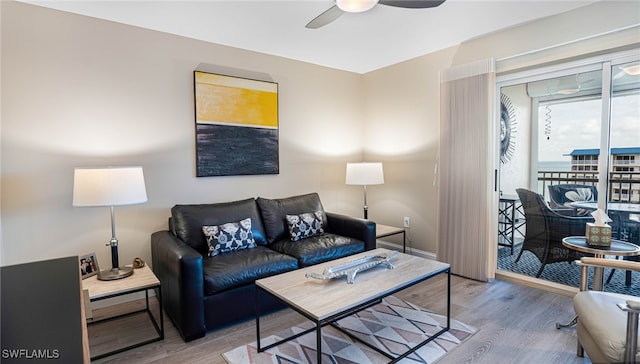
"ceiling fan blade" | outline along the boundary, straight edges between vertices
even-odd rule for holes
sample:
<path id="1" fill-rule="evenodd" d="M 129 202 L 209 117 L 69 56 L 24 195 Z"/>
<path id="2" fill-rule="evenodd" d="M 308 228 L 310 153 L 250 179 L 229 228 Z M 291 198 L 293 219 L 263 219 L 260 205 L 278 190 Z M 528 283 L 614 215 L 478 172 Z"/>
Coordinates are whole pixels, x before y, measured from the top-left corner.
<path id="1" fill-rule="evenodd" d="M 336 4 L 330 8 L 319 15 L 308 23 L 305 27 L 311 29 L 316 29 L 326 25 L 332 22 L 341 16 L 343 12 Z"/>
<path id="2" fill-rule="evenodd" d="M 440 5 L 446 1 L 444 0 L 379 0 L 379 4 L 396 7 L 405 8 L 429 8 L 436 7 Z"/>

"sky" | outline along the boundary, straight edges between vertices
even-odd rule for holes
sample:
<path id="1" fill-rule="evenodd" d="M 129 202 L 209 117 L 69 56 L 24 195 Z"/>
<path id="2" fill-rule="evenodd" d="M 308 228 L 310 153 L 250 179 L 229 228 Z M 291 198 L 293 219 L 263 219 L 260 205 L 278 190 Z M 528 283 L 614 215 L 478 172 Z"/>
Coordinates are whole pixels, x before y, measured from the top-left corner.
<path id="1" fill-rule="evenodd" d="M 557 103 L 541 107 L 539 117 L 538 130 L 540 138 L 539 143 L 539 161 L 565 161 L 570 162 L 570 157 L 564 155 L 576 149 L 588 149 L 599 148 L 601 131 L 601 100 L 582 100 L 578 102 L 564 103 Z M 611 135 L 611 147 L 640 147 L 640 94 L 636 93 L 627 95 L 614 97 L 612 102 Z M 548 113 L 550 117 L 550 137 L 548 141 L 545 135 L 545 122 Z"/>

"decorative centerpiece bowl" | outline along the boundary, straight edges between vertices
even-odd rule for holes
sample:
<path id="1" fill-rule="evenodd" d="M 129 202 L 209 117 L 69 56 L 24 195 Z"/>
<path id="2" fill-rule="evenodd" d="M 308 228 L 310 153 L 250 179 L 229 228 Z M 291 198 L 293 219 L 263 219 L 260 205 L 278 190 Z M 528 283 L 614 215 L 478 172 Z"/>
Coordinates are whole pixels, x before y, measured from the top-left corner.
<path id="1" fill-rule="evenodd" d="M 371 256 L 367 256 L 357 259 L 335 266 L 330 267 L 324 270 L 322 274 L 310 272 L 305 275 L 308 278 L 312 278 L 324 280 L 347 276 L 347 284 L 353 284 L 357 273 L 366 270 L 370 269 L 379 265 L 382 265 L 388 269 L 394 269 L 394 265 L 389 260 L 399 254 L 395 251 L 387 254 Z"/>

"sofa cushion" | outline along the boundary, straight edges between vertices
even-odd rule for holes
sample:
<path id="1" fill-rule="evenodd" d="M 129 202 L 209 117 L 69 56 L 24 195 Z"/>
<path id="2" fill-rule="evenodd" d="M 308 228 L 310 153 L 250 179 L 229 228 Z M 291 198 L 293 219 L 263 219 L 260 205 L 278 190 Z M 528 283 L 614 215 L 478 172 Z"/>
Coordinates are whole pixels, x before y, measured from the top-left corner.
<path id="1" fill-rule="evenodd" d="M 290 256 L 297 258 L 300 267 L 304 267 L 343 257 L 358 253 L 363 252 L 365 247 L 364 242 L 359 240 L 329 233 L 324 233 L 320 235 L 311 237 L 294 242 L 287 238 L 278 241 L 269 245 L 269 248 Z"/>
<path id="2" fill-rule="evenodd" d="M 258 208 L 254 198 L 223 203 L 188 205 L 176 205 L 171 209 L 173 233 L 184 242 L 202 254 L 207 256 L 208 248 L 202 229 L 202 226 L 222 225 L 231 221 L 239 221 L 248 217 L 251 218 L 251 229 L 254 240 L 258 245 L 266 245 L 266 240 L 265 233 Z"/>
<path id="3" fill-rule="evenodd" d="M 269 199 L 258 197 L 256 200 L 259 207 L 266 234 L 266 238 L 268 243 L 285 239 L 289 240 L 289 234 L 285 216 L 288 214 L 293 215 L 317 211 L 322 211 L 322 222 L 325 229 L 329 226 L 318 193 L 312 193 L 304 195 L 294 196 L 286 198 L 276 199 Z"/>
<path id="4" fill-rule="evenodd" d="M 221 225 L 207 226 L 202 227 L 209 249 L 209 255 L 214 256 L 223 253 L 239 250 L 253 248 L 257 247 L 251 231 L 251 218 L 247 218 L 237 222 L 226 223 Z"/>
<path id="5" fill-rule="evenodd" d="M 210 295 L 233 288 L 252 283 L 256 280 L 259 279 L 293 270 L 298 269 L 298 261 L 294 258 L 280 253 L 263 246 L 257 246 L 256 248 L 240 250 L 226 253 L 211 257 L 207 257 L 203 258 L 204 292 L 205 296 Z"/>
<path id="6" fill-rule="evenodd" d="M 286 215 L 286 220 L 290 238 L 291 241 L 296 241 L 324 233 L 322 219 L 323 215 L 323 211 L 317 211 L 313 213 L 305 213 L 298 215 Z"/>

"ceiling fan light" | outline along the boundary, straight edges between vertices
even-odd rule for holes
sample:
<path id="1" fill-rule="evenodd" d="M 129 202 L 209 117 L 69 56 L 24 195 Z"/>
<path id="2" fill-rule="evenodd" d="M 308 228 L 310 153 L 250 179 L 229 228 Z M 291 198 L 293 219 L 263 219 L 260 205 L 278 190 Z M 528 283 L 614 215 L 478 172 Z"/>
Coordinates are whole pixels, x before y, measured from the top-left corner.
<path id="1" fill-rule="evenodd" d="M 352 13 L 357 13 L 366 11 L 371 9 L 377 4 L 379 0 L 336 0 L 336 4 L 342 11 Z"/>
<path id="2" fill-rule="evenodd" d="M 570 95 L 578 93 L 581 89 L 580 80 L 580 74 L 576 74 L 575 76 L 568 76 L 563 78 L 559 80 L 559 83 L 557 91 L 558 94 L 566 95 Z"/>
<path id="3" fill-rule="evenodd" d="M 570 88 L 562 89 L 557 91 L 558 94 L 566 95 L 570 95 L 578 93 L 580 91 L 580 87 L 579 86 L 575 88 Z"/>
<path id="4" fill-rule="evenodd" d="M 635 65 L 630 65 L 622 67 L 622 69 L 626 74 L 635 76 L 636 75 L 640 75 L 640 64 L 633 64 Z"/>

